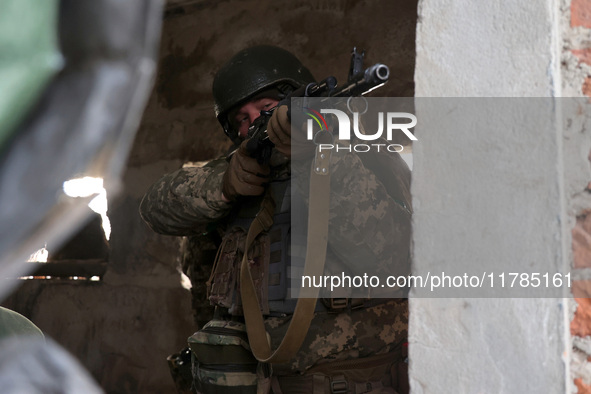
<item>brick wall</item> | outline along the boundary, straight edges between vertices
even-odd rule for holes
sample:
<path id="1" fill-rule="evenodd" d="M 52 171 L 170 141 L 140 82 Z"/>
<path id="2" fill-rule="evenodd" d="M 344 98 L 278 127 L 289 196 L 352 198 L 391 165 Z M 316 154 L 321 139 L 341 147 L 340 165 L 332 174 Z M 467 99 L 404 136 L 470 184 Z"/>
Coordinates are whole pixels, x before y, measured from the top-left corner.
<path id="1" fill-rule="evenodd" d="M 579 393 L 591 393 L 591 381 L 590 383 L 591 364 L 591 281 L 587 280 L 574 281 L 573 292 L 576 303 L 576 310 L 570 325 L 570 330 L 573 341 L 573 355 L 571 365 L 574 381 Z M 572 231 L 573 264 L 575 269 L 582 270 L 591 268 L 591 209 L 583 211 L 577 218 L 575 226 Z"/>
<path id="2" fill-rule="evenodd" d="M 584 158 L 584 151 L 581 156 L 582 170 L 586 172 L 587 176 L 582 178 L 578 185 L 578 189 L 570 190 L 568 205 L 571 213 L 574 217 L 572 231 L 572 262 L 575 274 L 582 279 L 573 284 L 573 293 L 576 303 L 576 309 L 570 324 L 573 347 L 571 362 L 571 375 L 578 393 L 591 393 L 591 282 L 589 272 L 591 268 L 591 201 L 591 152 L 589 150 L 586 164 Z M 591 96 L 591 3 L 587 0 L 572 0 L 569 5 L 565 8 L 569 14 L 563 30 L 564 35 L 563 46 L 564 50 L 562 62 L 563 74 L 564 96 Z M 583 124 L 579 131 L 583 136 L 588 133 Z M 572 129 L 571 136 L 576 136 L 576 131 Z"/>

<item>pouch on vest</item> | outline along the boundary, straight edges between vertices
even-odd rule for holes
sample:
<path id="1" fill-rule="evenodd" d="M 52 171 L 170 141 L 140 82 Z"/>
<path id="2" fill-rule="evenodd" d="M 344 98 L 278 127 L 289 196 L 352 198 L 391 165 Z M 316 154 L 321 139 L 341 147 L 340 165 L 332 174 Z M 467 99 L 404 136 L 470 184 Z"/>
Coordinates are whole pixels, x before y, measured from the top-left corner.
<path id="1" fill-rule="evenodd" d="M 189 346 L 192 352 L 192 372 L 194 385 L 198 392 L 207 394 L 223 393 L 221 394 L 257 393 L 257 361 L 251 353 L 244 323 L 219 320 L 212 320 L 188 339 Z"/>
<path id="2" fill-rule="evenodd" d="M 240 227 L 236 227 L 225 236 L 220 247 L 211 276 L 208 282 L 209 299 L 212 304 L 228 308 L 233 315 L 242 315 L 241 309 L 240 290 L 237 282 L 246 239 L 246 231 Z M 270 249 L 270 237 L 266 233 L 261 235 L 254 241 L 250 251 L 249 262 L 251 274 L 257 290 L 262 313 L 269 314 L 268 293 L 268 277 Z"/>

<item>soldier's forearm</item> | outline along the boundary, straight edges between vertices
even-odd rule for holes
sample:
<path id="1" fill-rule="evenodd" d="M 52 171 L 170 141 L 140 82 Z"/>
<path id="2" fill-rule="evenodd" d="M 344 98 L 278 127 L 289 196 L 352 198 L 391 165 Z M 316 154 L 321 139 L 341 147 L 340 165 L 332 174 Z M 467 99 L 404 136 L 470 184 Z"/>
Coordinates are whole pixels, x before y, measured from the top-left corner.
<path id="1" fill-rule="evenodd" d="M 206 225 L 211 222 L 220 219 L 229 212 L 231 205 L 223 201 L 221 191 L 221 180 L 226 166 L 223 161 L 205 167 L 197 168 L 183 168 L 171 174 L 166 175 L 150 187 L 140 205 L 140 213 L 145 222 L 156 232 L 168 235 L 188 235 L 197 234 L 204 231 Z"/>

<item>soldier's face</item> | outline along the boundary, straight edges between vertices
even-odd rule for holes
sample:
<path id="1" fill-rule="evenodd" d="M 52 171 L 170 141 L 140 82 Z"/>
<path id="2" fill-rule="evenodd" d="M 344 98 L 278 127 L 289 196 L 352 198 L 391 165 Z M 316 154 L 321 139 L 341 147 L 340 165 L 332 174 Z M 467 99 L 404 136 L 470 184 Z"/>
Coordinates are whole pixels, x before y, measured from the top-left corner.
<path id="1" fill-rule="evenodd" d="M 262 110 L 268 110 L 278 105 L 278 100 L 270 98 L 258 98 L 248 102 L 239 108 L 233 120 L 237 126 L 239 135 L 241 138 L 245 138 L 251 124 L 259 117 Z"/>

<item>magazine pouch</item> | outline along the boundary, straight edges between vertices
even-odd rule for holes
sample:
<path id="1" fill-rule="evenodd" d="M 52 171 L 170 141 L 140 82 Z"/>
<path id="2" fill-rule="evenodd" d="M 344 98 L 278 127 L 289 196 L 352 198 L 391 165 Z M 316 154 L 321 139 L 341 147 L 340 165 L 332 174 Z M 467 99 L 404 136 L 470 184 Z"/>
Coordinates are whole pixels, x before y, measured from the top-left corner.
<path id="1" fill-rule="evenodd" d="M 212 320 L 188 339 L 189 346 L 192 353 L 192 367 L 193 383 L 197 392 L 207 394 L 219 393 L 224 394 L 257 393 L 257 361 L 251 353 L 244 323 L 220 320 Z"/>

